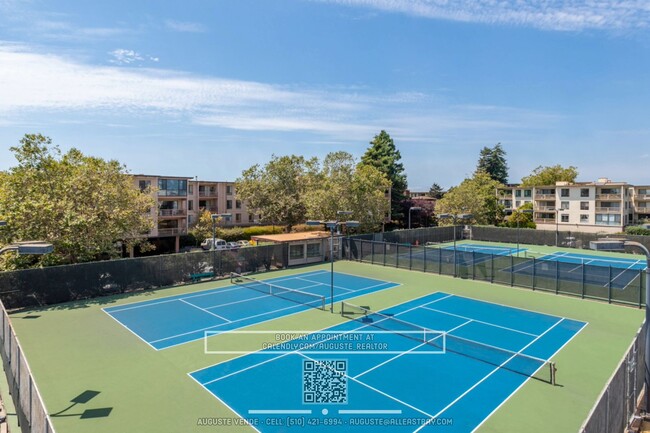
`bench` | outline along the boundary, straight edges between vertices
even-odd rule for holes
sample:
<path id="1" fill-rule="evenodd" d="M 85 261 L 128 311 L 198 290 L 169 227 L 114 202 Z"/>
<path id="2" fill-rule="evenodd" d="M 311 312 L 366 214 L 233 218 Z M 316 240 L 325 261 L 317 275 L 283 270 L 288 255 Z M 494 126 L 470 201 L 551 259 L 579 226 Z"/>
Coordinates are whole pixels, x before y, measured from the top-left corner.
<path id="1" fill-rule="evenodd" d="M 189 276 L 193 284 L 194 283 L 199 282 L 201 279 L 206 278 L 214 278 L 214 273 L 212 272 L 202 272 L 204 273 L 200 273 L 190 274 Z"/>

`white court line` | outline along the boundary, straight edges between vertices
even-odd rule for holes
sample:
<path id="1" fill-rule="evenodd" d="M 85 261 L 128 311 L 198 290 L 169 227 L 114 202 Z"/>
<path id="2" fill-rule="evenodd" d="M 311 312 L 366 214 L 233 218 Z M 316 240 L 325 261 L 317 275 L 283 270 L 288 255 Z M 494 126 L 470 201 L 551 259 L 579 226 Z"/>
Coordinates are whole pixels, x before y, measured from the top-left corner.
<path id="1" fill-rule="evenodd" d="M 207 310 L 182 299 L 179 300 L 179 301 L 194 308 L 209 314 L 222 320 L 223 320 L 228 323 L 232 322 L 228 319 L 215 313 L 211 312 Z"/>
<path id="2" fill-rule="evenodd" d="M 257 428 L 251 424 L 242 416 L 235 410 L 223 400 L 192 376 L 191 377 L 191 373 L 186 373 L 189 377 L 206 391 L 220 402 L 224 406 L 231 411 L 237 416 L 242 419 L 253 429 L 257 432 L 260 433 L 262 432 Z"/>
<path id="3" fill-rule="evenodd" d="M 110 314 L 108 314 L 109 317 L 114 320 L 120 325 L 130 332 L 142 341 L 155 350 L 157 351 L 160 350 L 156 348 L 146 340 L 120 321 L 116 318 Z"/>
<path id="4" fill-rule="evenodd" d="M 429 310 L 440 313 L 460 318 L 462 319 L 474 321 L 474 322 L 490 326 L 495 327 L 514 332 L 534 337 L 537 337 L 537 334 L 534 334 L 503 326 L 492 323 L 479 320 L 448 312 L 424 306 L 423 308 Z"/>
<path id="5" fill-rule="evenodd" d="M 358 383 L 358 384 L 378 393 L 400 404 L 408 407 L 430 418 L 434 417 L 426 412 L 389 394 L 382 391 L 353 377 L 351 377 L 346 374 L 345 377 L 354 382 Z M 315 362 L 320 364 L 321 363 L 317 360 L 309 357 L 303 354 L 298 352 L 298 355 Z"/>
<path id="6" fill-rule="evenodd" d="M 472 433 L 479 429 L 487 420 L 511 398 L 533 377 L 529 377 L 520 385 L 506 398 L 475 427 L 470 433 Z M 584 322 L 584 325 L 569 339 L 548 358 L 549 360 L 552 359 L 578 335 L 588 324 L 588 322 Z M 574 320 L 572 319 L 566 319 L 569 320 Z M 545 367 L 541 366 L 540 368 Z"/>
<path id="7" fill-rule="evenodd" d="M 612 282 L 621 276 L 626 272 L 628 271 L 639 262 L 637 261 L 629 266 L 629 267 L 620 272 L 617 276 L 611 279 L 611 283 Z M 602 287 L 609 287 L 610 282 L 609 284 L 609 282 Z M 637 277 L 635 276 L 630 282 L 634 280 Z"/>
<path id="8" fill-rule="evenodd" d="M 354 376 L 354 378 L 358 378 L 382 366 L 387 364 L 400 357 L 415 350 L 428 344 L 427 342 L 424 342 L 402 353 L 390 358 L 389 359 L 374 366 Z M 472 320 L 469 320 L 457 326 L 445 332 L 450 333 L 472 322 Z M 438 336 L 429 341 L 432 341 L 444 336 L 442 335 Z"/>
<path id="9" fill-rule="evenodd" d="M 329 288 L 332 286 L 328 283 L 324 283 L 303 278 L 300 277 L 296 279 L 298 279 L 305 282 L 314 283 L 314 286 L 307 286 L 309 287 L 313 287 L 316 285 L 320 285 Z M 348 289 L 344 287 L 340 286 L 334 285 L 334 288 L 347 291 L 348 292 L 354 292 L 354 290 Z M 303 288 L 299 288 L 301 289 L 296 289 L 299 290 L 303 290 Z"/>
<path id="10" fill-rule="evenodd" d="M 151 301 L 138 301 L 126 304 L 124 308 L 119 308 L 119 306 L 102 308 L 106 313 L 110 314 L 114 312 L 118 312 L 161 304 L 175 301 L 181 299 L 191 299 L 197 297 L 208 296 L 242 289 L 242 287 L 231 283 L 229 285 L 205 290 L 192 294 L 182 295 L 184 294 L 170 295 Z M 291 276 L 287 277 L 278 277 L 267 280 L 258 280 L 260 281 L 267 282 L 272 281 L 269 285 L 273 282 L 292 280 L 297 278 L 297 276 Z M 315 275 L 328 272 L 323 270 L 300 274 L 298 275 Z M 115 308 L 113 310 L 109 311 L 106 310 L 111 308 Z M 220 281 L 226 281 L 225 279 Z"/>
<path id="11" fill-rule="evenodd" d="M 445 407 L 433 416 L 419 428 L 413 432 L 416 433 L 430 424 L 430 422 L 437 418 L 454 405 L 478 386 L 495 373 L 501 369 L 509 362 L 533 344 L 563 321 L 566 320 L 563 318 L 555 323 L 545 331 L 497 367 L 490 372 Z"/>
<path id="12" fill-rule="evenodd" d="M 308 415 L 312 414 L 312 410 L 269 410 L 259 409 L 257 410 L 247 410 L 248 414 L 253 415 L 258 415 L 256 414 L 262 415 L 266 414 L 271 415 L 302 415 L 300 414 Z"/>
<path id="13" fill-rule="evenodd" d="M 399 410 L 378 410 L 338 410 L 338 414 L 345 415 L 343 414 L 358 415 L 371 415 L 390 414 L 399 415 L 403 413 L 403 411 L 398 409 Z"/>
<path id="14" fill-rule="evenodd" d="M 248 366 L 236 371 L 234 371 L 224 376 L 219 377 L 204 383 L 206 385 L 219 381 L 228 377 L 232 376 L 268 363 L 289 355 L 298 353 L 300 351 L 314 346 L 323 342 L 328 341 L 334 338 L 338 335 L 344 335 L 372 326 L 370 323 L 366 325 L 362 325 L 355 329 L 342 331 L 340 334 L 333 334 L 331 338 L 323 339 L 296 350 L 289 352 L 283 354 L 255 364 Z M 396 314 L 394 316 L 404 314 L 422 307 L 419 305 Z M 446 297 L 440 298 L 429 303 L 427 305 L 447 298 L 454 295 L 447 295 Z M 265 350 L 261 349 L 253 353 L 263 352 Z M 346 324 L 350 322 L 342 322 Z M 247 356 L 246 354 L 241 356 Z M 214 365 L 221 364 L 219 363 Z"/>

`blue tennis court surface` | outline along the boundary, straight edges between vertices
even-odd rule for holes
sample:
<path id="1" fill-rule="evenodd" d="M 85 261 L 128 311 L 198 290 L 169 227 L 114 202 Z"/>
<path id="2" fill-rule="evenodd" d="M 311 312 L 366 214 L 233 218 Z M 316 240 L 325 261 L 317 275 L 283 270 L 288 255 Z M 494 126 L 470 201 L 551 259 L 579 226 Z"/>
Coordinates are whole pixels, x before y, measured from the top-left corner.
<path id="1" fill-rule="evenodd" d="M 410 258 L 416 260 L 424 260 L 438 262 L 454 263 L 454 261 L 459 265 L 465 265 L 467 266 L 492 260 L 493 256 L 504 256 L 517 255 L 517 251 L 523 255 L 526 249 L 497 246 L 489 246 L 478 244 L 464 243 L 453 246 L 454 245 L 437 246 L 433 247 L 429 246 L 412 251 L 407 254 L 399 255 L 403 258 Z"/>
<path id="2" fill-rule="evenodd" d="M 534 275 L 542 277 L 557 278 L 572 282 L 584 282 L 589 284 L 621 290 L 640 277 L 640 272 L 646 269 L 646 260 L 606 257 L 570 252 L 555 252 L 536 259 L 534 264 L 530 262 L 516 264 L 512 267 L 504 270 L 527 275 Z"/>
<path id="3" fill-rule="evenodd" d="M 291 427 L 299 426 L 310 432 L 332 431 L 337 427 L 343 431 L 386 432 L 472 432 L 532 376 L 541 380 L 550 374 L 548 361 L 587 325 L 583 322 L 485 302 L 443 293 L 436 293 L 398 305 L 380 313 L 367 313 L 325 331 L 334 332 L 324 343 L 305 346 L 302 339 L 290 340 L 285 353 L 278 354 L 273 348 L 258 351 L 191 373 L 193 379 L 258 431 L 268 433 L 291 431 Z M 412 337 L 407 331 L 416 329 L 446 331 L 443 346 L 435 342 L 441 335 L 421 340 Z M 373 340 L 370 350 L 351 337 L 370 330 L 380 330 Z M 399 348 L 399 354 L 377 353 L 377 347 Z M 332 356 L 331 346 L 344 343 L 342 352 Z M 558 365 L 558 385 L 562 383 L 562 366 Z M 205 341 L 219 344 L 218 336 Z M 430 351 L 432 344 L 438 344 L 438 351 Z"/>
<path id="4" fill-rule="evenodd" d="M 205 331 L 232 330 L 303 311 L 314 307 L 238 285 L 226 287 L 106 308 L 104 311 L 152 347 L 158 350 L 201 339 L 205 336 Z M 279 288 L 301 291 L 325 297 L 326 301 L 330 302 L 330 272 L 322 270 L 260 281 L 268 282 Z M 334 273 L 334 302 L 397 286 L 398 284 L 341 273 Z"/>

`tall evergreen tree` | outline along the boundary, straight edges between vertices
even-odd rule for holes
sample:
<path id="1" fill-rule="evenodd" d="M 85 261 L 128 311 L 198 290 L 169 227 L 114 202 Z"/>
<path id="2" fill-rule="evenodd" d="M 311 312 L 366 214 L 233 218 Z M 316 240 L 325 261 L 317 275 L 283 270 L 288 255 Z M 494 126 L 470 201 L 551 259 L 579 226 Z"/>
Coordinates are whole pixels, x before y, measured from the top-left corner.
<path id="1" fill-rule="evenodd" d="M 383 130 L 370 142 L 370 146 L 362 157 L 362 163 L 376 168 L 383 173 L 384 173 L 391 183 L 391 219 L 396 220 L 401 220 L 405 217 L 400 203 L 405 199 L 405 191 L 407 187 L 407 181 L 404 169 L 403 164 L 399 162 L 401 159 L 401 154 L 396 148 L 393 140 L 387 132 Z"/>
<path id="2" fill-rule="evenodd" d="M 508 175 L 508 168 L 505 157 L 506 153 L 503 149 L 500 143 L 498 143 L 492 148 L 485 147 L 481 149 L 476 171 L 478 172 L 482 171 L 488 174 L 493 179 L 503 184 L 507 183 Z"/>
<path id="3" fill-rule="evenodd" d="M 444 193 L 443 189 L 442 188 L 439 184 L 435 183 L 434 182 L 430 188 L 428 195 L 433 198 L 437 199 L 441 199 L 443 197 Z"/>

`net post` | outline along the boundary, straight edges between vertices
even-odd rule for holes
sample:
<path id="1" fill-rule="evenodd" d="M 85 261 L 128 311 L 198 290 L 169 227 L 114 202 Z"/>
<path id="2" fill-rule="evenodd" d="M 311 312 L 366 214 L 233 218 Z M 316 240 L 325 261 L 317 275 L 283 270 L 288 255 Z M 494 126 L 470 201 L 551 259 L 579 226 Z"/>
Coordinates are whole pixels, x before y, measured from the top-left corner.
<path id="1" fill-rule="evenodd" d="M 549 362 L 550 376 L 550 381 L 551 385 L 555 386 L 556 384 L 556 374 L 557 370 L 555 362 Z"/>

